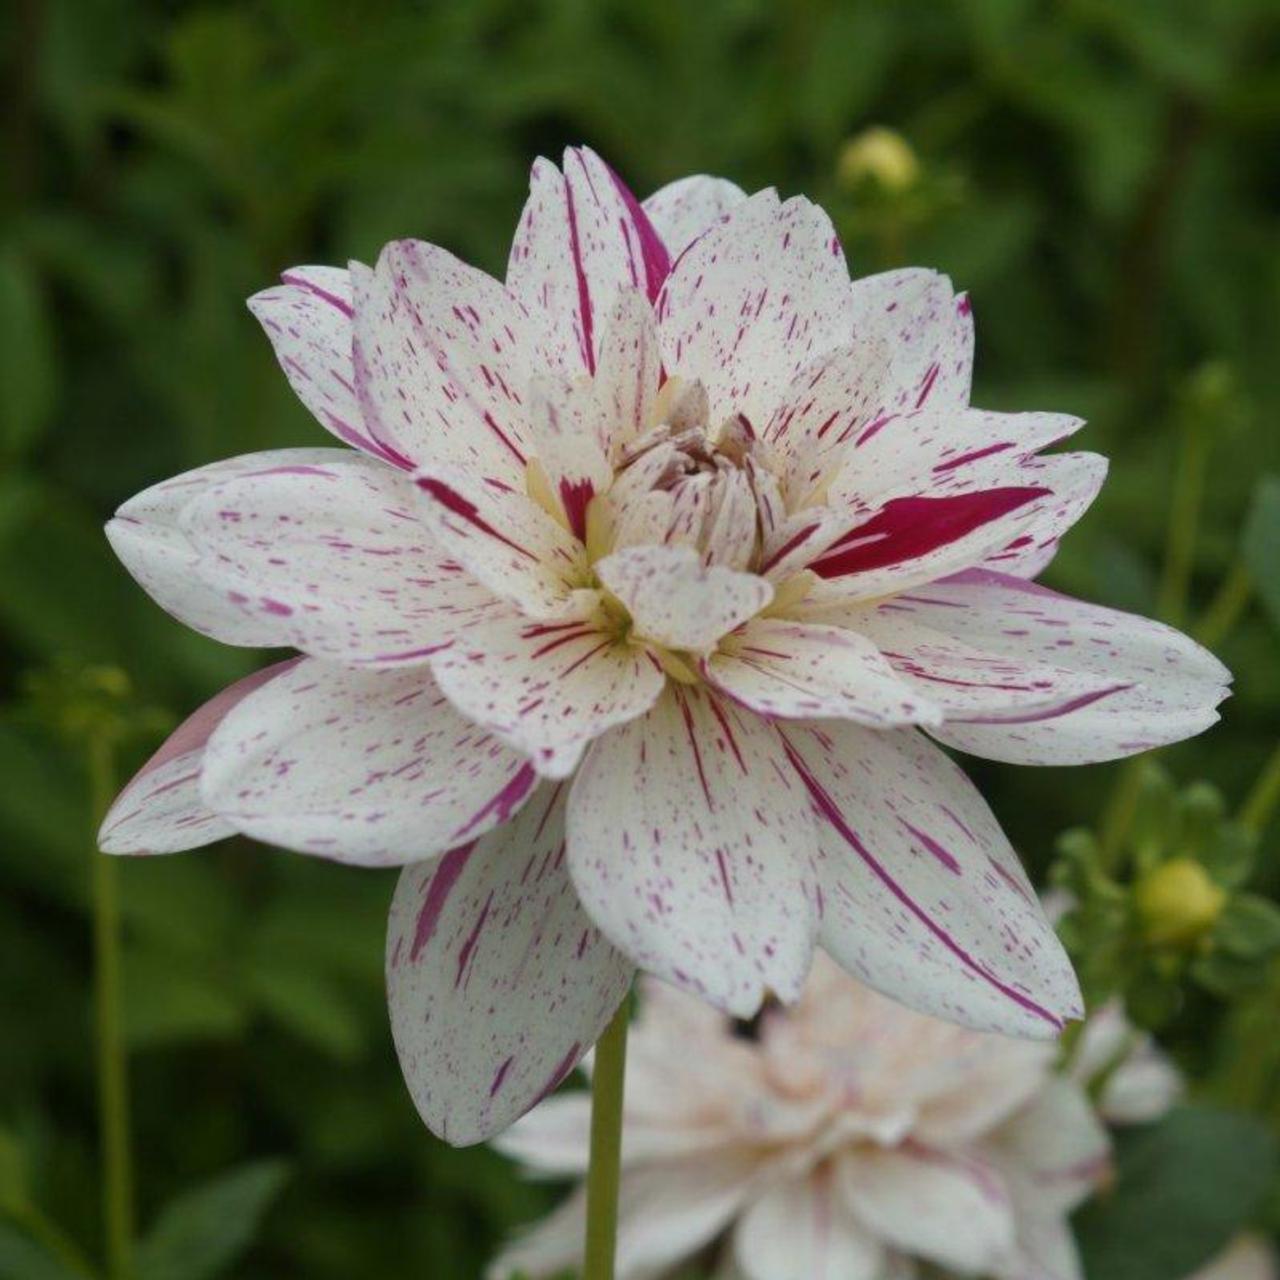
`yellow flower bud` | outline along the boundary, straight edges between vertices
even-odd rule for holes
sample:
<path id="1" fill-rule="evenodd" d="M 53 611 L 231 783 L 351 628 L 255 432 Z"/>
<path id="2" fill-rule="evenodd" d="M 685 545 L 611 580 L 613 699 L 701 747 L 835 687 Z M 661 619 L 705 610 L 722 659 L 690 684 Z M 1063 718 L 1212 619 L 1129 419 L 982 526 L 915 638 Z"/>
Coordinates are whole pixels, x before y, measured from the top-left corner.
<path id="1" fill-rule="evenodd" d="M 899 193 L 914 185 L 919 176 L 920 163 L 909 143 L 896 131 L 876 125 L 863 131 L 845 143 L 837 163 L 837 178 L 845 188 L 854 188 L 867 179 L 873 180 L 888 192 Z"/>
<path id="2" fill-rule="evenodd" d="M 1227 893 L 1211 879 L 1204 867 L 1193 859 L 1183 857 L 1163 863 L 1141 879 L 1135 887 L 1135 902 L 1146 938 L 1154 944 L 1179 946 L 1193 944 L 1215 924 L 1227 900 Z"/>

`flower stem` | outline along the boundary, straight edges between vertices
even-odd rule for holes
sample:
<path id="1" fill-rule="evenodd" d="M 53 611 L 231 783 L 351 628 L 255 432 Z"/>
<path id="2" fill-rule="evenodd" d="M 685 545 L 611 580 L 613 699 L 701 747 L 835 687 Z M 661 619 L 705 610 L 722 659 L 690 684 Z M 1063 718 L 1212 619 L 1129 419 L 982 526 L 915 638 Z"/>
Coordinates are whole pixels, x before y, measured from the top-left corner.
<path id="1" fill-rule="evenodd" d="M 107 1269 L 110 1280 L 129 1280 L 132 1275 L 133 1195 L 126 1057 L 122 1024 L 121 939 L 116 860 L 96 850 L 92 851 L 92 872 L 96 1025 L 103 1208 Z M 96 823 L 106 813 L 114 788 L 114 764 L 111 743 L 99 734 L 88 743 L 91 805 Z"/>
<path id="2" fill-rule="evenodd" d="M 1256 833 L 1261 832 L 1266 825 L 1275 807 L 1280 801 L 1280 745 L 1278 745 L 1262 769 L 1241 808 L 1238 821 L 1246 828 Z"/>
<path id="3" fill-rule="evenodd" d="M 630 999 L 625 998 L 596 1045 L 592 1079 L 592 1107 L 590 1141 L 590 1160 L 587 1178 L 587 1218 L 584 1253 L 583 1280 L 613 1280 L 616 1245 L 627 1033 Z"/>

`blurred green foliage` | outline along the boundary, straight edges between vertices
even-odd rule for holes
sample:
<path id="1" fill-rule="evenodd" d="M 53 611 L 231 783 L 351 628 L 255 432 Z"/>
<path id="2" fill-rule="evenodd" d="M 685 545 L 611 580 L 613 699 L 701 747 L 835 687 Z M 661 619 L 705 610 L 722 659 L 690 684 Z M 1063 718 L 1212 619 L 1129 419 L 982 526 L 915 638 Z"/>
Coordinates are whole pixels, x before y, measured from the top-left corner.
<path id="1" fill-rule="evenodd" d="M 908 261 L 943 268 L 972 293 L 979 324 L 976 400 L 992 407 L 1055 408 L 1090 418 L 1082 444 L 1112 456 L 1111 482 L 1046 576 L 1053 585 L 1123 607 L 1204 622 L 1238 681 L 1222 727 L 1165 757 L 1179 779 L 1207 778 L 1233 806 L 1246 795 L 1277 737 L 1280 442 L 1280 14 L 1271 0 L 935 0 L 907 7 L 868 2 L 481 0 L 453 4 L 284 0 L 12 0 L 3 10 L 6 91 L 0 219 L 0 629 L 5 707 L 0 716 L 0 1276 L 78 1275 L 76 1257 L 99 1253 L 86 906 L 91 832 L 83 754 L 41 691 L 83 669 L 124 673 L 134 708 L 115 744 L 122 772 L 158 741 L 157 706 L 172 720 L 262 659 L 188 634 L 153 606 L 112 559 L 99 526 L 121 500 L 162 477 L 235 452 L 328 440 L 293 399 L 242 300 L 292 263 L 371 260 L 390 237 L 419 235 L 500 273 L 532 156 L 583 140 L 600 149 L 641 193 L 692 170 L 809 194 L 834 211 L 858 273 Z M 199 855 L 132 862 L 121 868 L 144 1256 L 157 1279 L 215 1274 L 165 1267 L 204 1248 L 211 1212 L 249 1223 L 280 1193 L 253 1251 L 221 1239 L 218 1266 L 240 1277 L 477 1276 L 497 1235 L 548 1204 L 549 1190 L 521 1183 L 488 1151 L 449 1152 L 421 1129 L 397 1074 L 381 999 L 381 936 L 392 879 L 233 843 Z M 1064 827 L 1097 826 L 1121 768 L 1032 771 L 979 765 L 972 771 L 1039 875 Z M 884 176 L 848 160 L 847 142 L 876 123 L 899 131 L 919 165 Z M 1255 1046 L 1277 1008 L 1274 983 L 1262 1001 L 1232 1009 L 1222 1043 Z M 1260 831 L 1249 892 L 1273 897 L 1280 883 L 1275 826 Z M 1177 1049 L 1224 1025 L 1220 1006 L 1192 1002 L 1170 1032 Z M 1254 1075 L 1276 1068 L 1250 1057 L 1219 1090 L 1227 1101 L 1262 1097 Z M 60 1224 L 61 1252 L 38 1245 L 44 1221 Z"/>

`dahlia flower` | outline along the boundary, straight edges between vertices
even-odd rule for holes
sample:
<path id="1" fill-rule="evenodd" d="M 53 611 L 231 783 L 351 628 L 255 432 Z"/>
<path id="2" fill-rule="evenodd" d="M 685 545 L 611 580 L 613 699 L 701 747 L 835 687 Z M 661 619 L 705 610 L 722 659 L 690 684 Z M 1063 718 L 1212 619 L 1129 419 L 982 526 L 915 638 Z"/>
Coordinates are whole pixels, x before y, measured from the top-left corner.
<path id="1" fill-rule="evenodd" d="M 1118 1006 L 1109 1006 L 1089 1029 L 1073 1078 L 1055 1073 L 1055 1045 L 966 1030 L 888 1000 L 819 958 L 801 998 L 789 1008 L 768 1007 L 750 1032 L 704 1004 L 656 980 L 643 983 L 640 1015 L 632 1025 L 624 1120 L 617 1272 L 619 1280 L 658 1280 L 692 1258 L 708 1253 L 716 1280 L 910 1280 L 930 1268 L 1002 1280 L 1084 1280 L 1067 1216 L 1110 1177 L 1110 1143 L 1103 1119 L 1116 1123 L 1155 1119 L 1178 1095 L 1178 1073 L 1146 1037 L 1135 1037 Z M 539 1176 L 574 1177 L 586 1169 L 589 1096 L 578 1091 L 548 1099 L 494 1143 Z M 585 1205 L 579 1189 L 552 1216 L 513 1242 L 490 1269 L 491 1280 L 556 1275 L 575 1261 Z M 1258 1248 L 1242 1243 L 1207 1280 L 1271 1280 L 1272 1271 L 1257 1269 Z M 1108 1069 L 1100 1106 L 1090 1102 L 1087 1084 Z"/>
<path id="2" fill-rule="evenodd" d="M 502 283 L 425 242 L 391 242 L 371 267 L 297 267 L 250 301 L 296 394 L 343 447 L 278 450 L 211 464 L 149 489 L 122 506 L 107 533 L 128 570 L 177 619 L 223 642 L 303 654 L 227 691 L 186 724 L 120 796 L 100 835 L 108 852 L 173 852 L 237 831 L 289 849 L 366 866 L 406 865 L 391 910 L 387 958 L 392 1028 L 414 1099 L 430 1127 L 456 1143 L 479 1141 L 506 1126 L 573 1069 L 642 967 L 740 1017 L 754 1013 L 766 993 L 796 999 L 818 943 L 871 985 L 924 1010 L 980 1028 L 1049 1037 L 1081 1012 L 1074 975 L 991 812 L 957 767 L 926 737 L 995 760 L 1057 765 L 1109 759 L 1188 736 L 1212 723 L 1229 675 L 1213 657 L 1168 627 L 1061 597 L 1031 582 L 1099 489 L 1106 464 L 1093 454 L 1039 452 L 1081 424 L 1059 413 L 998 414 L 968 407 L 974 331 L 969 301 L 933 272 L 904 269 L 850 283 L 840 243 L 821 208 L 701 176 L 678 181 L 640 203 L 593 152 L 569 150 L 562 170 L 539 160 Z"/>

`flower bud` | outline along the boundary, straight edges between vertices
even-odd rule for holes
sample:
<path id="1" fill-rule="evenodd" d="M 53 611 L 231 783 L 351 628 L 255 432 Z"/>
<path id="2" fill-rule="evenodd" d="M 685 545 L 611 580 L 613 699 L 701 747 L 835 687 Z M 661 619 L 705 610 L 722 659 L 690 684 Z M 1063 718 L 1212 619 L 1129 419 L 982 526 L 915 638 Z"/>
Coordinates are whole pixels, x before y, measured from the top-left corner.
<path id="1" fill-rule="evenodd" d="M 896 131 L 876 125 L 865 130 L 846 142 L 837 160 L 837 177 L 842 186 L 853 189 L 866 180 L 872 180 L 887 192 L 900 193 L 914 185 L 919 177 L 920 164 L 910 144 Z"/>
<path id="2" fill-rule="evenodd" d="M 1163 864 L 1143 877 L 1135 886 L 1134 899 L 1146 938 L 1154 944 L 1181 946 L 1195 943 L 1215 924 L 1227 900 L 1227 893 L 1212 880 L 1203 866 L 1191 858 L 1175 858 Z"/>

